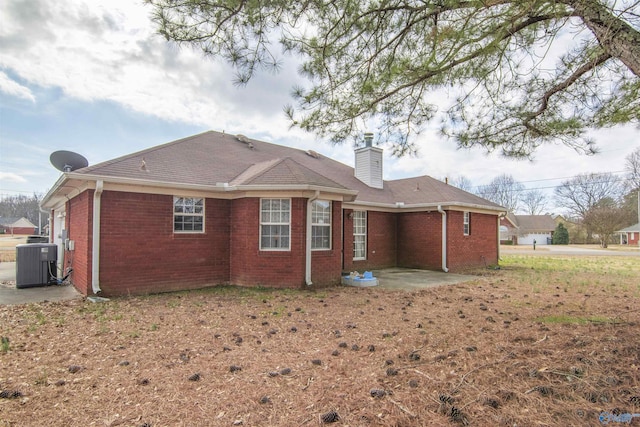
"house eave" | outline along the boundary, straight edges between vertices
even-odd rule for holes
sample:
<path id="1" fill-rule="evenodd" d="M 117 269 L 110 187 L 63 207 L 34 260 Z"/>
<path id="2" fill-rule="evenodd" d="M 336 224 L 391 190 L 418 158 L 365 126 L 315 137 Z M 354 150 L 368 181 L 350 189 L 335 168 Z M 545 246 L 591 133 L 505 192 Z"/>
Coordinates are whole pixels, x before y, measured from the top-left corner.
<path id="1" fill-rule="evenodd" d="M 438 211 L 439 206 L 445 210 L 469 211 L 488 214 L 499 215 L 506 213 L 505 208 L 460 202 L 421 203 L 415 204 L 407 204 L 400 201 L 393 203 L 385 203 L 362 201 L 357 201 L 343 205 L 345 208 L 352 209 L 371 208 L 375 210 L 390 212 L 409 212 Z"/>
<path id="2" fill-rule="evenodd" d="M 351 202 L 357 197 L 358 191 L 353 190 L 307 184 L 267 185 L 238 185 L 234 186 L 227 183 L 218 183 L 211 185 L 196 184 L 169 182 L 87 174 L 82 174 L 70 172 L 63 174 L 41 202 L 41 207 L 47 209 L 53 209 L 88 188 L 95 188 L 96 181 L 103 181 L 105 190 L 114 190 L 131 191 L 136 188 L 145 191 L 156 193 L 189 193 L 206 195 L 214 193 L 224 198 L 233 198 L 237 194 L 245 194 L 251 192 L 314 192 L 318 191 L 341 196 L 343 201 Z M 60 191 L 66 187 L 70 188 L 68 192 Z"/>

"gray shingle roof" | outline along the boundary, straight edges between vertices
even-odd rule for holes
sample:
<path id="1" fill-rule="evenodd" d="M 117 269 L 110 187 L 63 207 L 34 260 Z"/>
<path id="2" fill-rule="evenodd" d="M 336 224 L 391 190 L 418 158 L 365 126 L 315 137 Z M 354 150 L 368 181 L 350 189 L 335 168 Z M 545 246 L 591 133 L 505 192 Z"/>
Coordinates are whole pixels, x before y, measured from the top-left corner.
<path id="1" fill-rule="evenodd" d="M 639 232 L 640 230 L 640 223 L 624 228 L 616 232 L 625 232 L 623 233 L 630 232 Z"/>
<path id="2" fill-rule="evenodd" d="M 515 218 L 515 225 L 519 228 L 520 232 L 526 233 L 545 232 L 549 232 L 554 231 L 556 227 L 556 223 L 551 215 L 509 215 L 509 219 Z"/>
<path id="3" fill-rule="evenodd" d="M 501 209 L 499 205 L 427 176 L 399 180 L 385 181 L 383 189 L 371 188 L 356 178 L 352 167 L 315 153 L 252 139 L 242 136 L 209 131 L 74 171 L 74 174 L 150 181 L 168 185 L 182 185 L 187 184 L 213 186 L 219 183 L 227 183 L 231 186 L 262 186 L 274 188 L 291 185 L 310 185 L 339 190 L 354 190 L 358 192 L 356 202 L 395 205 L 397 201 L 407 204 L 457 204 L 481 206 L 496 211 Z"/>

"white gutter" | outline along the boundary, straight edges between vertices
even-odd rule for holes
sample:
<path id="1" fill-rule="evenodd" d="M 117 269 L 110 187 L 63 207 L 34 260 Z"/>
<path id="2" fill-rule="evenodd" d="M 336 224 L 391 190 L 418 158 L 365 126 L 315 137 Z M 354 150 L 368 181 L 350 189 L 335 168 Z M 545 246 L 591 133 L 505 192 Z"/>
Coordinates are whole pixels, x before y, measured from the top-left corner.
<path id="1" fill-rule="evenodd" d="M 311 286 L 313 284 L 311 278 L 311 273 L 312 241 L 312 202 L 319 198 L 319 192 L 320 191 L 316 190 L 314 196 L 308 199 L 307 204 L 306 232 L 306 236 L 305 275 L 305 282 L 307 286 Z"/>
<path id="2" fill-rule="evenodd" d="M 359 191 L 345 188 L 321 186 L 310 184 L 290 184 L 274 186 L 275 185 L 249 185 L 225 183 L 216 183 L 215 185 L 205 184 L 193 184 L 169 182 L 157 181 L 146 179 L 139 179 L 80 173 L 69 172 L 64 174 L 64 178 L 68 180 L 93 181 L 101 180 L 109 184 L 118 184 L 159 188 L 191 190 L 197 191 L 214 192 L 252 191 L 277 190 L 300 190 L 304 191 L 315 190 L 323 191 L 355 197 Z M 62 183 L 62 179 L 60 179 L 54 188 Z M 54 191 L 49 191 L 50 195 Z"/>
<path id="3" fill-rule="evenodd" d="M 99 179 L 96 183 L 96 187 L 94 192 L 93 207 L 93 227 L 92 260 L 92 290 L 95 295 L 101 292 L 99 281 L 100 253 L 100 241 L 101 229 L 100 225 L 101 209 L 101 195 L 103 191 L 103 181 Z"/>
<path id="4" fill-rule="evenodd" d="M 392 204 L 388 203 L 357 201 L 359 202 L 344 203 L 344 209 L 373 208 L 378 208 L 385 211 L 392 212 L 396 212 L 400 210 L 403 212 L 416 212 L 423 211 L 426 209 L 431 209 L 436 210 L 443 203 L 426 203 L 410 204 L 404 203 L 400 205 L 396 202 Z M 460 202 L 446 202 L 445 205 L 453 210 L 466 211 L 471 211 L 475 210 L 484 211 L 480 213 L 486 213 L 493 212 L 493 214 L 504 212 L 504 208 Z"/>
<path id="5" fill-rule="evenodd" d="M 443 210 L 441 205 L 437 205 L 438 212 L 442 214 L 442 269 L 444 272 L 448 272 L 447 263 L 447 216 L 446 211 Z"/>

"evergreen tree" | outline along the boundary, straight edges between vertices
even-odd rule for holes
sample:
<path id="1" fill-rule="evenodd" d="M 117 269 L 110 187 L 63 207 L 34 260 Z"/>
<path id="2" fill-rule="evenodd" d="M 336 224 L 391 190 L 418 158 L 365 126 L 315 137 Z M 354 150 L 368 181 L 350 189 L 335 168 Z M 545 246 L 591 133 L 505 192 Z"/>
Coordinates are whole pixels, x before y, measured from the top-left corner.
<path id="1" fill-rule="evenodd" d="M 552 244 L 556 245 L 565 244 L 565 245 L 569 243 L 569 235 L 568 231 L 563 224 L 564 223 L 558 223 L 555 230 L 552 240 Z"/>
<path id="2" fill-rule="evenodd" d="M 461 147 L 479 146 L 511 156 L 526 157 L 540 144 L 560 141 L 579 150 L 592 153 L 595 149 L 587 134 L 591 128 L 605 128 L 622 123 L 634 123 L 640 121 L 640 3 L 636 0 L 501 0 L 479 1 L 457 0 L 422 1 L 400 0 L 311 0 L 300 2 L 286 0 L 256 1 L 234 0 L 145 0 L 153 7 L 153 19 L 160 34 L 170 41 L 200 48 L 206 56 L 223 59 L 237 68 L 236 83 L 245 85 L 260 69 L 277 70 L 283 65 L 279 46 L 301 59 L 299 70 L 307 82 L 292 91 L 297 105 L 284 108 L 293 125 L 341 144 L 349 138 L 362 138 L 363 129 L 377 127 L 378 138 L 393 143 L 397 156 L 415 151 L 410 135 L 420 132 L 430 123 L 442 119 L 442 132 L 454 138 Z M 440 101 L 448 98 L 448 106 Z"/>

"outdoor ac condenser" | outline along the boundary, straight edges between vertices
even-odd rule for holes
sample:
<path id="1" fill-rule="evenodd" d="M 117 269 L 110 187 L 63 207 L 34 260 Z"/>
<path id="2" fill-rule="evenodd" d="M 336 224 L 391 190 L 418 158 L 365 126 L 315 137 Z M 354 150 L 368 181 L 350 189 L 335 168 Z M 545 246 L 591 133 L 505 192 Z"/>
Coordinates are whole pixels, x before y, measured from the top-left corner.
<path id="1" fill-rule="evenodd" d="M 45 286 L 56 283 L 57 275 L 57 245 L 46 243 L 35 243 L 31 244 L 22 244 L 16 246 L 16 288 L 23 288 Z"/>

